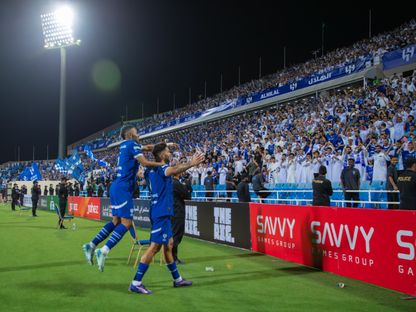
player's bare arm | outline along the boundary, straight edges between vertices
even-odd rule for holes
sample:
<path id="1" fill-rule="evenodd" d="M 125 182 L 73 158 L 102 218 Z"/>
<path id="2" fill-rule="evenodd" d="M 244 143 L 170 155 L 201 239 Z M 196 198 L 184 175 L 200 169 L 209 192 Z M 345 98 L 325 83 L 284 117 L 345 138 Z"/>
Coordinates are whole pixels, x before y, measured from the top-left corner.
<path id="1" fill-rule="evenodd" d="M 178 166 L 168 167 L 164 173 L 168 176 L 176 175 L 184 172 L 190 168 L 194 167 L 202 163 L 205 159 L 205 158 L 204 154 L 200 153 L 195 153 L 190 161 L 186 163 L 177 165 Z"/>

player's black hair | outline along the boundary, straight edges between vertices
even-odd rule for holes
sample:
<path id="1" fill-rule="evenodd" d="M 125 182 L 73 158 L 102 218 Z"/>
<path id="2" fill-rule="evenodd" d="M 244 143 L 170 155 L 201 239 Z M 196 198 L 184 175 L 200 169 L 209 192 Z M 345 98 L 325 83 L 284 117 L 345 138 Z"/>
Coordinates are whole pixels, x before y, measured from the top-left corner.
<path id="1" fill-rule="evenodd" d="M 125 136 L 128 131 L 134 128 L 136 128 L 132 125 L 126 124 L 128 125 L 125 125 L 121 128 L 120 135 L 123 140 L 127 139 L 125 137 Z"/>
<path id="2" fill-rule="evenodd" d="M 416 165 L 416 158 L 412 157 L 410 158 L 408 158 L 406 162 L 406 169 L 410 169 L 415 163 Z"/>
<path id="3" fill-rule="evenodd" d="M 152 153 L 157 162 L 161 160 L 160 155 L 161 152 L 166 149 L 167 145 L 165 142 L 161 142 L 161 143 L 156 144 L 153 149 Z"/>
<path id="4" fill-rule="evenodd" d="M 319 174 L 324 175 L 328 174 L 327 173 L 327 169 L 326 166 L 322 165 L 319 167 Z"/>

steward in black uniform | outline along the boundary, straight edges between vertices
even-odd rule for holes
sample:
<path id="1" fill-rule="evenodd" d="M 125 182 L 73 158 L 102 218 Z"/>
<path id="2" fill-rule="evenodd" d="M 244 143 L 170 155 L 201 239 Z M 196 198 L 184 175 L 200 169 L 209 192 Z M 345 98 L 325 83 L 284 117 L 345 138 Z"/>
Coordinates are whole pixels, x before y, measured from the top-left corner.
<path id="1" fill-rule="evenodd" d="M 400 192 L 400 209 L 407 210 L 416 210 L 416 158 L 409 158 L 406 163 L 406 170 L 399 175 L 397 183 L 398 188 Z"/>
<path id="2" fill-rule="evenodd" d="M 52 184 L 50 184 L 49 191 L 49 195 L 52 196 L 54 195 L 54 189 Z"/>
<path id="3" fill-rule="evenodd" d="M 67 182 L 69 183 L 67 190 L 68 188 L 68 196 L 74 196 L 74 189 L 71 182 Z"/>
<path id="4" fill-rule="evenodd" d="M 78 183 L 75 183 L 74 191 L 74 195 L 77 196 L 79 196 L 80 192 L 80 187 Z"/>
<path id="5" fill-rule="evenodd" d="M 360 200 L 359 192 L 345 192 L 347 191 L 356 190 L 360 190 L 360 174 L 359 170 L 355 168 L 355 160 L 351 156 L 348 160 L 348 167 L 344 168 L 341 173 L 341 184 L 344 191 L 344 197 L 346 201 L 346 207 L 358 207 L 358 203 L 356 202 Z M 355 201 L 354 203 L 351 203 L 350 200 Z"/>
<path id="6" fill-rule="evenodd" d="M 20 206 L 23 206 L 24 195 L 27 195 L 27 189 L 25 185 L 23 185 L 20 192 Z"/>
<path id="7" fill-rule="evenodd" d="M 184 234 L 185 226 L 185 200 L 191 200 L 192 189 L 189 189 L 186 185 L 182 184 L 179 180 L 180 175 L 173 177 L 173 188 L 174 210 L 174 215 L 172 219 L 173 245 L 172 252 L 174 260 L 178 263 L 184 263 L 178 259 L 178 246 L 181 242 Z"/>
<path id="8" fill-rule="evenodd" d="M 13 186 L 12 191 L 11 198 L 12 196 L 11 207 L 12 211 L 15 211 L 15 206 L 18 205 L 19 205 L 20 191 L 16 183 Z"/>
<path id="9" fill-rule="evenodd" d="M 61 217 L 59 221 L 60 229 L 66 229 L 63 224 L 64 219 L 62 218 L 64 217 L 67 204 L 68 192 L 67 185 L 66 181 L 67 181 L 65 177 L 63 177 L 59 186 L 58 194 L 59 200 L 59 207 L 60 215 Z"/>
<path id="10" fill-rule="evenodd" d="M 243 175 L 242 181 L 238 184 L 237 189 L 237 195 L 239 202 L 244 202 L 249 203 L 251 200 L 250 192 L 249 190 L 249 186 L 248 181 L 249 183 L 249 178 L 246 174 L 244 177 Z"/>
<path id="11" fill-rule="evenodd" d="M 41 191 L 40 186 L 39 186 L 37 181 L 33 181 L 33 186 L 31 190 L 32 208 L 32 215 L 33 217 L 37 217 L 36 212 L 37 207 L 39 199 L 39 198 L 41 195 Z"/>
<path id="12" fill-rule="evenodd" d="M 330 206 L 330 197 L 333 193 L 333 191 L 331 183 L 325 176 L 327 172 L 327 170 L 325 166 L 320 166 L 319 171 L 319 173 L 317 177 L 313 179 L 312 183 L 313 193 L 313 200 L 312 205 L 315 206 Z"/>
<path id="13" fill-rule="evenodd" d="M 44 192 L 43 195 L 46 196 L 48 195 L 48 188 L 45 184 Z"/>

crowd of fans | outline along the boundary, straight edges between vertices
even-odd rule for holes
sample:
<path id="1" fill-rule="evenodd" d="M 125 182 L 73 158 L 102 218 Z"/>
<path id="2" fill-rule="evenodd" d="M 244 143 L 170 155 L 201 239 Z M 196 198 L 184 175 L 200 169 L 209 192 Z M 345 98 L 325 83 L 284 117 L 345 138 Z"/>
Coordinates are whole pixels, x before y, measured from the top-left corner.
<path id="1" fill-rule="evenodd" d="M 321 57 L 277 71 L 276 73 L 246 83 L 232 88 L 226 91 L 207 98 L 200 96 L 198 101 L 175 110 L 166 112 L 140 120 L 135 124 L 139 129 L 143 129 L 176 119 L 192 113 L 201 112 L 213 107 L 218 106 L 226 101 L 234 99 L 240 96 L 250 96 L 258 92 L 271 88 L 283 86 L 289 83 L 296 82 L 314 73 L 319 74 L 325 73 L 359 59 L 363 59 L 368 56 L 381 58 L 384 53 L 412 44 L 416 43 L 416 21 L 412 20 L 394 30 L 375 36 L 370 39 L 365 39 L 358 42 L 351 46 L 337 49 L 328 53 Z M 116 131 L 111 131 L 98 139 L 117 139 Z"/>
<path id="2" fill-rule="evenodd" d="M 353 158 L 363 181 L 386 181 L 388 164 L 392 156 L 399 157 L 398 170 L 402 170 L 407 158 L 416 156 L 416 133 L 414 116 L 416 116 L 416 71 L 412 76 L 406 77 L 393 76 L 390 80 L 374 81 L 373 85 L 343 90 L 332 95 L 323 95 L 317 98 L 306 98 L 295 103 L 285 103 L 273 108 L 256 111 L 195 127 L 170 133 L 150 140 L 166 140 L 179 143 L 182 149 L 174 154 L 177 159 L 188 157 L 198 149 L 203 151 L 208 155 L 205 164 L 190 170 L 193 183 L 198 184 L 204 181 L 206 176 L 210 173 L 217 177 L 219 183 L 223 185 L 228 173 L 235 177 L 245 175 L 254 176 L 259 170 L 265 181 L 273 184 L 280 183 L 310 183 L 321 165 L 325 165 L 328 171 L 327 177 L 334 182 L 339 182 L 342 169 L 346 166 L 349 158 Z"/>
<path id="3" fill-rule="evenodd" d="M 212 175 L 216 184 L 225 184 L 227 180 L 238 179 L 247 175 L 250 179 L 259 172 L 265 181 L 272 184 L 281 183 L 310 183 L 321 164 L 327 167 L 327 177 L 334 182 L 339 182 L 342 169 L 346 166 L 348 159 L 352 157 L 363 181 L 385 181 L 390 157 L 395 156 L 399 158 L 398 169 L 401 170 L 407 158 L 416 156 L 416 132 L 414 116 L 416 116 L 416 71 L 409 76 L 395 75 L 389 79 L 376 80 L 365 86 L 352 86 L 329 94 L 325 92 L 316 97 L 310 97 L 260 110 L 250 112 L 145 140 L 143 144 L 166 140 L 178 143 L 180 147 L 174 154 L 174 162 L 189 157 L 197 150 L 206 152 L 206 162 L 188 172 L 193 184 L 203 184 L 207 175 Z M 84 170 L 95 173 L 83 189 L 87 190 L 91 184 L 93 189 L 106 189 L 116 170 L 118 147 L 95 153 L 96 158 L 106 161 L 110 166 L 104 169 L 85 155 L 81 156 Z M 30 162 L 9 163 L 0 169 L 1 176 L 4 181 L 16 179 L 18 175 Z M 62 174 L 54 168 L 54 161 L 40 161 L 39 166 L 44 180 L 59 180 Z"/>
<path id="4" fill-rule="evenodd" d="M 151 143 L 166 140 L 178 143 L 181 148 L 174 153 L 176 161 L 190 156 L 196 149 L 205 152 L 207 156 L 204 164 L 188 171 L 193 184 L 202 184 L 210 173 L 216 183 L 223 184 L 228 180 L 246 175 L 250 177 L 260 173 L 265 181 L 272 184 L 281 183 L 310 183 L 321 164 L 328 168 L 328 178 L 335 182 L 339 182 L 341 170 L 346 166 L 348 158 L 353 158 L 363 181 L 385 181 L 390 156 L 399 156 L 398 170 L 402 169 L 406 159 L 415 155 L 416 78 L 414 73 L 406 77 L 399 75 L 380 81 L 374 81 L 365 87 L 354 86 L 333 94 L 323 93 L 316 97 L 312 97 L 248 113 L 170 133 L 142 142 Z M 223 101 L 287 83 L 317 71 L 324 72 L 366 55 L 380 56 L 387 51 L 416 42 L 416 22 L 412 21 L 391 32 L 358 42 L 351 47 L 330 52 L 324 56 L 237 87 L 208 99 L 204 99 L 187 107 L 161 114 L 155 119 L 151 118 L 138 124 L 139 129 L 144 127 L 217 105 Z M 96 157 L 110 164 L 107 169 L 100 169 L 97 163 L 82 154 L 82 165 L 87 172 L 93 172 L 91 184 L 107 186 L 116 171 L 118 147 L 95 153 Z M 16 180 L 19 174 L 31 162 L 7 163 L 0 167 L 0 185 L 4 185 L 6 181 Z M 59 180 L 62 175 L 54 166 L 55 161 L 39 161 L 38 165 L 44 180 Z M 116 135 L 114 129 L 111 134 L 115 141 Z"/>

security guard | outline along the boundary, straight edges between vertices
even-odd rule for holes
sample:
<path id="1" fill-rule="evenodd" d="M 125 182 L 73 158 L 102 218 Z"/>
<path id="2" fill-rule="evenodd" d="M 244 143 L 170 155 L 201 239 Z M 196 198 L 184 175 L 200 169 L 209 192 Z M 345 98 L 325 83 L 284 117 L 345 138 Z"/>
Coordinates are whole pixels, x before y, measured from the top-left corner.
<path id="1" fill-rule="evenodd" d="M 409 210 L 416 210 L 416 158 L 408 158 L 406 162 L 406 169 L 403 173 L 399 175 L 397 184 L 400 192 L 400 209 Z"/>
<path id="2" fill-rule="evenodd" d="M 12 198 L 11 207 L 12 211 L 15 211 L 15 206 L 18 205 L 19 205 L 20 191 L 17 184 L 16 183 L 13 185 L 11 197 Z"/>
<path id="3" fill-rule="evenodd" d="M 313 195 L 313 200 L 312 205 L 317 206 L 330 206 L 330 197 L 333 193 L 333 191 L 331 183 L 325 176 L 327 172 L 327 168 L 323 165 L 319 167 L 318 176 L 312 181 Z"/>
<path id="4" fill-rule="evenodd" d="M 184 184 L 179 181 L 181 174 L 174 176 L 173 181 L 173 188 L 174 210 L 174 215 L 171 220 L 172 221 L 173 243 L 172 254 L 174 259 L 179 265 L 185 263 L 178 258 L 178 247 L 182 240 L 184 234 L 185 228 L 185 200 L 191 200 L 192 188 L 190 189 Z"/>
<path id="5" fill-rule="evenodd" d="M 41 195 L 41 190 L 39 185 L 37 181 L 33 181 L 33 186 L 31 190 L 32 209 L 32 215 L 33 217 L 37 217 L 36 211 L 37 209 L 39 199 Z"/>
<path id="6" fill-rule="evenodd" d="M 59 223 L 60 229 L 66 229 L 63 224 L 64 219 L 62 218 L 64 217 L 67 204 L 68 196 L 67 179 L 64 177 L 61 178 L 61 182 L 59 185 L 59 189 L 57 193 L 59 198 L 59 208 L 61 219 L 60 217 Z"/>

